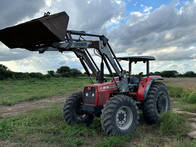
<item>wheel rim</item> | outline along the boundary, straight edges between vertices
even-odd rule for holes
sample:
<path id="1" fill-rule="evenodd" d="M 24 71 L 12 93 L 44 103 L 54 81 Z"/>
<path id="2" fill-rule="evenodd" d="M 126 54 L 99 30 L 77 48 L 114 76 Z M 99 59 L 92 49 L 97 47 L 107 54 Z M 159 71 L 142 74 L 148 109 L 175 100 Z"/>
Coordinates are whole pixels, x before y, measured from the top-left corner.
<path id="1" fill-rule="evenodd" d="M 130 107 L 126 106 L 123 106 L 119 108 L 116 114 L 116 123 L 119 129 L 124 130 L 128 129 L 132 124 L 133 120 L 133 113 Z"/>
<path id="2" fill-rule="evenodd" d="M 157 110 L 159 114 L 163 112 L 166 112 L 168 109 L 168 101 L 167 94 L 163 92 L 160 92 L 157 99 Z"/>

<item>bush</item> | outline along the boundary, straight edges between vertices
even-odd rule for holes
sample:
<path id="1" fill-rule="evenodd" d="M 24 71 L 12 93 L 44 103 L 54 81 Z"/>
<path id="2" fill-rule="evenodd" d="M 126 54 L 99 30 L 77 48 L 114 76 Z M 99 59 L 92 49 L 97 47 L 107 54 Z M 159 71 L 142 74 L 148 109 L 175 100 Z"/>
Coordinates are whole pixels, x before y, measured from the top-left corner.
<path id="1" fill-rule="evenodd" d="M 188 91 L 186 91 L 181 87 L 175 87 L 167 86 L 169 91 L 170 96 L 175 98 L 179 98 L 188 96 L 189 95 Z"/>
<path id="2" fill-rule="evenodd" d="M 31 73 L 29 74 L 30 78 L 32 78 L 45 79 L 46 77 L 41 73 Z"/>
<path id="3" fill-rule="evenodd" d="M 81 71 L 77 70 L 79 69 L 74 69 L 74 68 L 70 70 L 71 76 L 78 76 L 82 74 Z"/>
<path id="4" fill-rule="evenodd" d="M 189 103 L 195 104 L 196 102 L 196 94 L 194 93 L 190 94 L 188 97 L 184 97 L 183 96 L 182 101 Z"/>
<path id="5" fill-rule="evenodd" d="M 196 77 L 196 73 L 193 72 L 193 71 L 189 71 L 185 73 L 182 75 L 185 77 Z"/>
<path id="6" fill-rule="evenodd" d="M 11 78 L 16 79 L 29 79 L 30 77 L 29 78 L 29 73 L 15 72 L 11 73 L 13 74 L 13 77 Z"/>
<path id="7" fill-rule="evenodd" d="M 182 116 L 178 114 L 171 112 L 165 112 L 167 113 L 163 113 L 160 120 L 160 131 L 162 135 L 168 135 L 180 137 L 186 134 L 188 130 L 188 127 L 186 122 L 185 117 Z"/>
<path id="8" fill-rule="evenodd" d="M 48 71 L 48 75 L 54 77 L 55 77 L 55 71 Z"/>
<path id="9" fill-rule="evenodd" d="M 73 77 L 82 75 L 81 71 L 80 71 L 77 69 L 71 69 L 67 66 L 63 66 L 58 69 L 57 69 L 56 73 L 55 71 L 48 71 L 48 74 L 46 75 L 42 75 L 44 74 L 37 72 L 39 73 L 27 73 L 17 72 L 13 72 L 9 70 L 8 69 L 6 66 L 0 64 L 0 80 L 13 79 L 22 79 L 22 80 L 34 78 L 40 79 L 44 79 L 52 77 Z"/>

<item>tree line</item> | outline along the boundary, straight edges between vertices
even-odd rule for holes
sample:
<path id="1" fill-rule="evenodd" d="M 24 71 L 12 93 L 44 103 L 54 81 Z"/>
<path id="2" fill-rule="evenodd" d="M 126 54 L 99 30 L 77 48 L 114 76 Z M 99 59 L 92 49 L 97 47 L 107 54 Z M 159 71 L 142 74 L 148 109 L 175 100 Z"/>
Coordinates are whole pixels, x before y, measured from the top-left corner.
<path id="1" fill-rule="evenodd" d="M 85 72 L 83 75 L 80 70 L 73 68 L 71 68 L 67 66 L 62 66 L 55 71 L 52 70 L 47 72 L 47 74 L 43 74 L 38 72 L 25 73 L 21 72 L 14 72 L 10 70 L 5 66 L 1 64 L 0 65 L 0 80 L 11 79 L 28 79 L 32 78 L 43 79 L 54 77 L 75 77 L 79 76 L 86 75 Z M 175 70 L 167 70 L 163 71 L 160 72 L 158 71 L 155 72 L 151 72 L 150 75 L 159 75 L 163 77 L 196 77 L 196 73 L 192 71 L 188 71 L 183 74 L 180 73 Z M 140 74 L 141 75 L 143 75 L 142 71 Z"/>
<path id="2" fill-rule="evenodd" d="M 80 76 L 82 75 L 81 71 L 78 70 L 78 69 L 67 67 L 69 66 L 62 66 L 55 71 L 52 70 L 47 72 L 47 74 L 43 74 L 38 72 L 30 72 L 32 73 L 25 72 L 27 73 L 19 72 L 14 72 L 10 70 L 5 66 L 1 64 L 0 65 L 0 80 L 11 79 L 29 79 L 34 78 L 41 79 L 45 79 L 53 77 L 73 77 Z"/>
<path id="3" fill-rule="evenodd" d="M 158 72 L 160 71 L 152 72 L 151 71 L 150 75 L 159 75 L 163 77 L 169 77 L 167 78 L 172 77 L 196 77 L 196 73 L 193 71 L 188 71 L 182 74 L 175 70 L 164 70 L 166 71 Z"/>

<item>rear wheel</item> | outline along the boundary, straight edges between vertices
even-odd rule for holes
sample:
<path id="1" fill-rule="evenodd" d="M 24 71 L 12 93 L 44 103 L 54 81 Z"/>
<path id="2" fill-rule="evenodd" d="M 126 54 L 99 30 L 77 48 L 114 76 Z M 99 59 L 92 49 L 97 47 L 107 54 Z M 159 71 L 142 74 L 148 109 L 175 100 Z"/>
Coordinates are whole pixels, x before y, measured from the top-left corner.
<path id="1" fill-rule="evenodd" d="M 66 99 L 63 110 L 63 117 L 65 121 L 69 124 L 82 123 L 86 123 L 88 126 L 91 122 L 92 124 L 93 119 L 93 115 L 83 113 L 81 110 L 81 106 L 83 103 L 82 96 L 82 92 L 78 92 L 74 93 Z"/>
<path id="2" fill-rule="evenodd" d="M 169 111 L 170 107 L 170 102 L 169 95 L 168 91 L 166 87 L 163 83 L 159 82 L 153 82 L 151 86 L 146 99 L 144 102 L 144 106 L 143 111 L 144 117 L 147 122 L 151 124 L 154 123 L 156 123 L 159 118 L 161 113 Z"/>
<path id="3" fill-rule="evenodd" d="M 119 135 L 132 134 L 135 130 L 137 127 L 139 123 L 139 117 L 138 110 L 137 106 L 135 102 L 131 97 L 124 95 L 116 95 L 112 97 L 111 97 L 104 106 L 103 111 L 102 109 L 101 120 L 102 128 L 103 128 L 107 135 L 113 136 L 114 135 Z"/>

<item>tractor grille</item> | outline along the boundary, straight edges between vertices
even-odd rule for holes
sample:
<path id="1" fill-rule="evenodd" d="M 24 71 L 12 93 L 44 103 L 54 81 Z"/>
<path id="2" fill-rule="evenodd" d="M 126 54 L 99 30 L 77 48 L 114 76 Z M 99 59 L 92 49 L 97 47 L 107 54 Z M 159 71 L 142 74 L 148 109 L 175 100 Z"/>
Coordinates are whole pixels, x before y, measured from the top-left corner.
<path id="1" fill-rule="evenodd" d="M 104 105 L 106 99 L 105 92 L 100 92 L 99 95 L 99 104 Z"/>
<path id="2" fill-rule="evenodd" d="M 84 90 L 83 96 L 84 94 L 83 99 L 83 100 L 85 104 L 95 104 L 95 96 L 96 88 L 95 87 L 91 87 L 89 91 L 88 87 L 85 87 Z"/>

